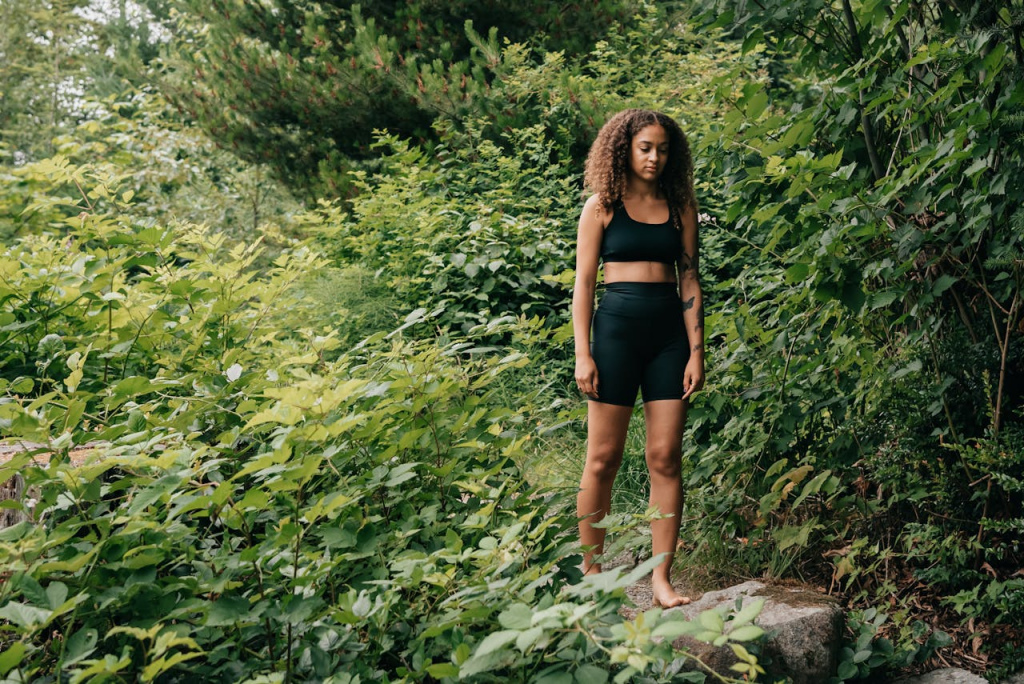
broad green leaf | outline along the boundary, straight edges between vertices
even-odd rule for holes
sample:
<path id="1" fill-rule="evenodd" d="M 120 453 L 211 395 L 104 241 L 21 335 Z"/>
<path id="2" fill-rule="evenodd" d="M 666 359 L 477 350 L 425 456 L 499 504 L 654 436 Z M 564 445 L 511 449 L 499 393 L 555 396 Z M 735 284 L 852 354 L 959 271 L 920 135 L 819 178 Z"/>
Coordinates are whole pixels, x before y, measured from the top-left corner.
<path id="1" fill-rule="evenodd" d="M 732 624 L 739 626 L 745 625 L 753 621 L 760 613 L 764 606 L 766 599 L 762 598 L 757 598 L 752 600 L 748 599 L 744 601 L 742 608 L 732 617 Z"/>
<path id="2" fill-rule="evenodd" d="M 167 656 L 163 656 L 152 662 L 143 669 L 142 674 L 143 681 L 155 679 L 159 675 L 173 668 L 176 664 L 190 660 L 205 655 L 201 652 L 180 652 Z"/>
<path id="3" fill-rule="evenodd" d="M 26 652 L 26 647 L 24 642 L 16 641 L 0 655 L 0 675 L 6 675 L 13 669 L 19 666 Z"/>
<path id="4" fill-rule="evenodd" d="M 65 651 L 62 662 L 65 666 L 73 664 L 87 657 L 94 652 L 98 639 L 98 633 L 96 629 L 83 627 L 69 637 L 65 646 Z"/>
<path id="5" fill-rule="evenodd" d="M 715 609 L 703 611 L 698 617 L 698 621 L 703 627 L 712 632 L 721 633 L 724 626 L 724 621 L 722 615 Z"/>
<path id="6" fill-rule="evenodd" d="M 16 625 L 25 628 L 34 628 L 44 625 L 49 619 L 54 611 L 12 601 L 0 608 L 0 618 L 8 620 Z"/>
<path id="7" fill-rule="evenodd" d="M 578 668 L 574 674 L 574 678 L 577 684 L 603 684 L 609 680 L 609 674 L 607 670 L 590 664 L 584 664 Z"/>
<path id="8" fill-rule="evenodd" d="M 731 640 L 738 641 L 750 641 L 758 639 L 765 634 L 763 629 L 755 625 L 743 625 L 731 630 L 728 635 Z"/>
<path id="9" fill-rule="evenodd" d="M 543 627 L 537 626 L 522 631 L 516 639 L 516 646 L 523 654 L 532 648 L 545 637 L 545 631 Z"/>
<path id="10" fill-rule="evenodd" d="M 249 616 L 251 607 L 250 601 L 241 597 L 221 597 L 211 604 L 204 624 L 208 626 L 229 626 L 243 620 Z"/>
<path id="11" fill-rule="evenodd" d="M 59 609 L 64 603 L 67 597 L 68 591 L 68 587 L 61 582 L 51 582 L 46 589 L 46 594 L 49 607 L 53 610 Z"/>
<path id="12" fill-rule="evenodd" d="M 511 630 L 523 630 L 528 628 L 532 625 L 533 611 L 530 607 L 523 603 L 515 603 L 507 608 L 498 616 L 498 620 L 502 627 Z"/>
<path id="13" fill-rule="evenodd" d="M 439 680 L 448 677 L 457 677 L 459 673 L 459 667 L 451 663 L 437 663 L 429 665 L 425 668 L 428 674 L 432 677 Z"/>
<path id="14" fill-rule="evenodd" d="M 652 631 L 652 636 L 666 639 L 671 641 L 683 635 L 692 635 L 705 629 L 702 625 L 694 622 L 679 620 L 672 620 L 670 621 L 663 621 L 656 626 Z"/>
<path id="15" fill-rule="evenodd" d="M 514 630 L 502 630 L 487 635 L 479 645 L 474 653 L 474 658 L 483 657 L 513 642 L 519 636 L 519 632 Z"/>

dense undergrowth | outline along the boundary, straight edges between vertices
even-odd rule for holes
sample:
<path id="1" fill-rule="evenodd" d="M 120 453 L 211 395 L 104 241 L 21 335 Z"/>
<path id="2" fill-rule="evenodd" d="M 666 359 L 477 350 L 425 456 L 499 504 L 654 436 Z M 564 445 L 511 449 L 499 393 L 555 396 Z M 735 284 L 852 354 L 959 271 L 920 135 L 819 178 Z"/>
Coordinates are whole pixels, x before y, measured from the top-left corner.
<path id="1" fill-rule="evenodd" d="M 65 188 L 86 190 L 78 199 L 39 206 L 40 216 L 54 217 L 72 205 L 60 234 L 23 236 L 2 254 L 5 392 L 0 414 L 8 439 L 28 446 L 1 467 L 5 478 L 21 473 L 31 500 L 17 503 L 31 518 L 2 532 L 4 644 L 0 664 L 7 681 L 413 681 L 471 677 L 476 680 L 597 681 L 643 677 L 656 682 L 704 677 L 677 673 L 687 657 L 651 637 L 685 634 L 737 643 L 758 637 L 755 604 L 727 620 L 716 612 L 692 624 L 651 610 L 628 624 L 618 615 L 627 585 L 650 567 L 583 580 L 572 532 L 576 522 L 544 490 L 533 487 L 517 468 L 534 433 L 534 408 L 496 400 L 502 376 L 528 366 L 529 356 L 494 339 L 522 333 L 514 321 L 494 321 L 447 340 L 409 335 L 415 327 L 433 324 L 443 310 L 415 310 L 395 330 L 373 334 L 348 348 L 295 298 L 298 283 L 326 263 L 304 244 L 277 254 L 270 268 L 254 268 L 260 246 L 230 245 L 221 234 L 195 224 L 162 229 L 135 225 L 125 207 L 126 194 L 94 171 L 55 159 L 28 169 L 53 198 Z M 93 443 L 93 454 L 82 467 L 68 463 L 68 451 Z M 51 454 L 44 465 L 32 460 L 37 453 Z M 315 328 L 287 328 L 305 319 Z"/>
<path id="2" fill-rule="evenodd" d="M 628 577 L 579 578 L 572 511 L 586 409 L 572 392 L 569 311 L 582 143 L 605 114 L 627 105 L 657 106 L 680 119 L 698 159 L 703 275 L 708 311 L 708 386 L 691 407 L 684 465 L 688 486 L 680 565 L 703 584 L 753 577 L 803 580 L 841 598 L 850 610 L 840 681 L 926 666 L 936 654 L 995 677 L 1020 668 L 1024 615 L 1024 420 L 1022 398 L 1020 126 L 1019 12 L 921 15 L 911 2 L 851 6 L 864 61 L 808 43 L 790 29 L 816 17 L 838 33 L 845 25 L 814 3 L 767 3 L 763 14 L 721 11 L 701 18 L 649 5 L 586 56 L 534 54 L 522 45 L 486 46 L 490 81 L 477 91 L 476 116 L 438 115 L 430 144 L 378 133 L 375 158 L 346 179 L 356 193 L 344 202 L 326 199 L 301 211 L 242 171 L 239 204 L 203 204 L 196 181 L 140 172 L 155 161 L 130 141 L 151 119 L 92 125 L 62 157 L 5 171 L 8 245 L 0 258 L 0 424 L 8 440 L 41 443 L 0 468 L 0 480 L 21 471 L 32 490 L 32 521 L 3 532 L 0 674 L 12 681 L 186 680 L 239 681 L 619 680 L 699 681 L 702 675 L 678 672 L 685 656 L 650 638 L 691 630 L 749 640 L 749 611 L 728 623 L 709 616 L 694 627 L 650 611 L 628 624 L 618 617 Z M 642 547 L 646 485 L 639 426 L 631 434 L 614 505 L 620 544 Z M 62 454 L 97 439 L 103 442 L 83 469 L 69 466 Z M 212 228 L 192 221 L 196 206 L 217 206 Z M 109 149 L 134 150 L 105 165 L 88 160 Z M 484 115 L 515 103 L 505 128 Z M 880 174 L 866 141 L 889 152 Z M 34 450 L 56 454 L 48 466 L 32 464 Z"/>

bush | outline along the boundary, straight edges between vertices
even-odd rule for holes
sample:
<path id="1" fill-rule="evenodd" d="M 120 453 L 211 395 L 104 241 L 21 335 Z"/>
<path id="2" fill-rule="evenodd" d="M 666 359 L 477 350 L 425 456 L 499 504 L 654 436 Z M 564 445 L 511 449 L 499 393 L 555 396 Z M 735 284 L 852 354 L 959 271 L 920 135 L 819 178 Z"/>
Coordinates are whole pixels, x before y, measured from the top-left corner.
<path id="1" fill-rule="evenodd" d="M 626 624 L 619 614 L 628 584 L 650 571 L 657 558 L 631 572 L 581 579 L 573 518 L 545 491 L 529 486 L 516 465 L 533 436 L 532 406 L 511 407 L 494 397 L 502 374 L 528 367 L 532 360 L 518 351 L 478 346 L 473 339 L 411 341 L 402 334 L 425 314 L 416 311 L 396 331 L 373 335 L 341 354 L 336 335 L 278 329 L 297 280 L 324 262 L 302 245 L 279 256 L 269 272 L 254 267 L 257 247 L 229 246 L 221 235 L 191 225 L 173 231 L 135 226 L 116 210 L 127 199 L 111 183 L 97 183 L 80 201 L 103 197 L 108 209 L 74 217 L 60 234 L 21 238 L 3 256 L 4 378 L 35 371 L 4 383 L 0 420 L 11 440 L 40 442 L 0 467 L 0 482 L 21 475 L 35 500 L 16 505 L 33 518 L 0 532 L 0 561 L 8 574 L 0 590 L 3 638 L 0 673 L 14 683 L 124 678 L 148 681 L 367 681 L 608 679 L 672 680 L 687 657 L 661 640 L 685 633 L 734 644 L 748 673 L 757 667 L 740 644 L 759 637 L 755 605 L 732 617 L 715 614 L 692 624 L 652 609 Z M 90 171 L 57 160 L 36 167 L 55 183 L 95 181 Z M 92 455 L 82 467 L 68 463 L 69 449 L 92 444 Z"/>

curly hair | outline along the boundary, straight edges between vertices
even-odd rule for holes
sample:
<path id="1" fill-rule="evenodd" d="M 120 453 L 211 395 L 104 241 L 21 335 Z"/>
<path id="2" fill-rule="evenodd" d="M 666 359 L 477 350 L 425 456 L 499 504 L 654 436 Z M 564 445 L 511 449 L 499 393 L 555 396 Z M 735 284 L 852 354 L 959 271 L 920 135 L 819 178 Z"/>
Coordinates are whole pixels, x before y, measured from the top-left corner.
<path id="1" fill-rule="evenodd" d="M 624 196 L 626 188 L 631 144 L 634 136 L 645 127 L 656 124 L 663 127 L 669 137 L 669 151 L 666 165 L 659 179 L 659 185 L 674 213 L 680 212 L 689 207 L 697 207 L 693 184 L 693 163 L 687 138 L 678 124 L 670 117 L 662 113 L 644 109 L 627 109 L 616 114 L 602 126 L 590 149 L 585 165 L 584 183 L 586 187 L 599 196 L 603 208 L 609 209 Z"/>

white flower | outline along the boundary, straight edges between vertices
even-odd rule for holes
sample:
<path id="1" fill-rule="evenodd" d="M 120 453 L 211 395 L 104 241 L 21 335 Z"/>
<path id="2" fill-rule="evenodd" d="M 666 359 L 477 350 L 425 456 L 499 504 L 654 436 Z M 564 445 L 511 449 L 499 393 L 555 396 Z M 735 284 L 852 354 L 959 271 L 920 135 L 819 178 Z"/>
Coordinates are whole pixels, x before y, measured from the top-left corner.
<path id="1" fill-rule="evenodd" d="M 227 378 L 230 382 L 234 382 L 241 376 L 243 369 L 241 365 L 237 363 L 235 363 L 227 369 L 225 374 Z"/>

